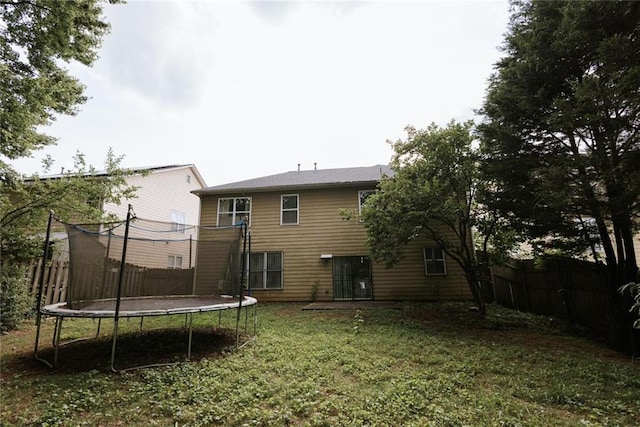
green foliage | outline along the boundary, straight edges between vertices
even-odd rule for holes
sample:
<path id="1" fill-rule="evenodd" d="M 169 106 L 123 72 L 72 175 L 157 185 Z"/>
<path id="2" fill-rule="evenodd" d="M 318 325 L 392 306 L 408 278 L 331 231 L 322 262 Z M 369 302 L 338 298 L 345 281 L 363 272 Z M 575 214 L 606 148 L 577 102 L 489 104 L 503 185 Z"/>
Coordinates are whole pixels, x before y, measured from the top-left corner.
<path id="1" fill-rule="evenodd" d="M 84 86 L 62 67 L 62 63 L 75 61 L 88 66 L 96 60 L 102 37 L 109 31 L 109 25 L 103 21 L 102 10 L 103 0 L 69 1 L 45 0 L 27 1 L 0 1 L 0 100 L 0 155 L 13 159 L 28 156 L 35 150 L 54 143 L 56 139 L 42 133 L 39 127 L 50 124 L 56 114 L 75 115 L 77 111 L 76 106 L 85 102 L 86 98 L 83 94 Z M 0 167 L 5 168 L 4 162 L 0 162 Z M 118 0 L 109 0 L 115 4 Z"/>
<path id="2" fill-rule="evenodd" d="M 472 122 L 458 123 L 452 121 L 447 127 L 441 128 L 434 124 L 422 131 L 408 126 L 406 141 L 401 140 L 391 143 L 394 153 L 391 163 L 394 175 L 381 181 L 377 192 L 368 198 L 363 206 L 362 215 L 367 232 L 369 247 L 374 258 L 391 266 L 403 259 L 405 245 L 414 240 L 420 238 L 435 242 L 450 258 L 461 266 L 480 310 L 485 311 L 479 288 L 482 270 L 497 259 L 489 256 L 490 251 L 499 254 L 507 252 L 514 242 L 514 235 L 503 229 L 500 219 L 478 202 L 477 197 L 483 183 L 479 178 L 478 155 L 473 147 Z M 484 233 L 480 242 L 481 256 L 477 258 L 471 233 L 472 227 Z"/>
<path id="3" fill-rule="evenodd" d="M 14 329 L 33 311 L 34 305 L 29 293 L 29 283 L 26 277 L 25 269 L 20 267 L 13 266 L 9 268 L 0 269 L 0 334 Z"/>
<path id="4" fill-rule="evenodd" d="M 607 264 L 624 266 L 624 273 L 612 280 L 616 287 L 636 278 L 637 268 L 631 239 L 638 226 L 640 202 L 640 77 L 640 6 L 637 2 L 617 1 L 598 2 L 586 1 L 548 2 L 523 0 L 512 2 L 511 26 L 504 43 L 505 56 L 497 64 L 497 72 L 492 76 L 482 111 L 486 119 L 479 127 L 482 144 L 484 178 L 492 182 L 493 197 L 488 198 L 491 207 L 496 210 L 516 228 L 532 238 L 534 246 L 559 253 L 581 254 L 594 243 L 601 243 L 606 254 Z"/>
<path id="5" fill-rule="evenodd" d="M 633 299 L 633 303 L 629 311 L 635 315 L 636 319 L 633 326 L 637 329 L 640 329 L 640 283 L 630 282 L 620 288 L 620 294 L 629 293 Z"/>

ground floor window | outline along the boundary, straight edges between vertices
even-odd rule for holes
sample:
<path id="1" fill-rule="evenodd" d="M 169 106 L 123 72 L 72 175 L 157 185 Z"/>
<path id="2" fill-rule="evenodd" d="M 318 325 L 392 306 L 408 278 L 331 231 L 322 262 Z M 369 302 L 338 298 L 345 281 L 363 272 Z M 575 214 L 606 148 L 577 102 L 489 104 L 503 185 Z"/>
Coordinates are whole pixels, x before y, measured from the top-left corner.
<path id="1" fill-rule="evenodd" d="M 425 274 L 428 275 L 446 275 L 446 266 L 445 262 L 444 251 L 438 247 L 435 246 L 431 247 L 424 247 L 424 251 Z"/>
<path id="2" fill-rule="evenodd" d="M 283 256 L 282 252 L 259 252 L 249 254 L 248 271 L 249 269 L 249 282 L 251 289 L 283 289 Z"/>

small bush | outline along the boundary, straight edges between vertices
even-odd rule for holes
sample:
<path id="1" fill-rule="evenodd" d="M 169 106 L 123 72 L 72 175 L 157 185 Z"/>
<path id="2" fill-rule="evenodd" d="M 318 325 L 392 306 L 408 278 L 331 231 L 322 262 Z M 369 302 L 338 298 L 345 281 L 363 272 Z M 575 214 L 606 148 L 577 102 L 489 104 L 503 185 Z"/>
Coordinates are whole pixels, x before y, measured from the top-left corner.
<path id="1" fill-rule="evenodd" d="M 620 293 L 623 294 L 626 292 L 630 293 L 630 294 L 633 299 L 633 304 L 629 311 L 635 314 L 636 318 L 633 325 L 635 329 L 640 329 L 640 283 L 631 282 L 619 288 Z"/>
<path id="2" fill-rule="evenodd" d="M 17 267 L 4 267 L 0 274 L 0 332 L 4 333 L 11 330 L 16 329 L 17 325 L 31 314 L 33 308 L 32 299 L 29 293 L 29 284 L 23 268 Z"/>

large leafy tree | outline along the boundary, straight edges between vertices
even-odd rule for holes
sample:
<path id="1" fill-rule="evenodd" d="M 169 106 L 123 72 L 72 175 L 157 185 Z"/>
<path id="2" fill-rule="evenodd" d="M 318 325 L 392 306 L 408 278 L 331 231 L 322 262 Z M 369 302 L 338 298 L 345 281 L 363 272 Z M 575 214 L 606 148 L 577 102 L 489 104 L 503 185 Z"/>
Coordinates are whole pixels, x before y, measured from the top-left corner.
<path id="1" fill-rule="evenodd" d="M 444 128 L 433 124 L 423 131 L 408 126 L 406 139 L 390 143 L 395 151 L 390 164 L 394 176 L 384 178 L 381 182 L 378 191 L 368 198 L 363 206 L 362 217 L 367 231 L 369 247 L 374 258 L 391 266 L 402 259 L 405 246 L 414 239 L 428 239 L 434 242 L 455 262 L 462 268 L 479 311 L 484 314 L 486 309 L 481 290 L 483 274 L 492 261 L 490 252 L 503 253 L 513 240 L 503 227 L 499 218 L 479 204 L 477 198 L 482 184 L 479 180 L 478 155 L 473 146 L 472 122 L 462 123 L 452 122 Z M 484 236 L 478 241 L 481 251 L 475 251 L 472 229 L 481 230 Z"/>
<path id="2" fill-rule="evenodd" d="M 86 201 L 117 200 L 121 197 L 130 197 L 136 188 L 127 187 L 124 177 L 128 174 L 119 167 L 121 158 L 108 151 L 105 167 L 110 179 L 98 178 L 94 169 L 86 165 L 82 154 L 77 155 L 74 169 L 55 179 L 41 179 L 36 176 L 27 178 L 16 172 L 8 161 L 32 155 L 34 151 L 55 143 L 55 139 L 42 131 L 59 115 L 75 115 L 79 105 L 85 102 L 84 86 L 64 68 L 64 64 L 76 62 L 89 66 L 95 61 L 103 37 L 110 28 L 101 15 L 105 3 L 118 3 L 118 0 L 0 0 L 0 276 L 2 291 L 0 295 L 1 310 L 0 325 L 1 330 L 13 327 L 24 313 L 22 301 L 28 300 L 19 295 L 26 292 L 23 263 L 41 252 L 43 227 L 49 210 L 55 210 L 58 217 L 96 219 L 101 213 L 96 204 L 87 204 Z M 53 161 L 47 158 L 45 165 L 45 172 Z"/>
<path id="3" fill-rule="evenodd" d="M 0 101 L 0 155 L 12 159 L 28 156 L 35 150 L 54 143 L 56 139 L 43 133 L 39 127 L 50 124 L 57 114 L 76 115 L 78 105 L 85 102 L 87 98 L 83 94 L 84 86 L 61 65 L 75 61 L 88 66 L 94 63 L 103 37 L 109 30 L 109 24 L 102 19 L 102 8 L 104 0 L 0 0 Z M 110 4 L 119 0 L 109 0 Z M 4 162 L 0 166 L 8 167 Z"/>
<path id="4" fill-rule="evenodd" d="M 85 164 L 82 154 L 77 157 L 74 170 L 59 179 L 41 181 L 36 177 L 25 178 L 15 171 L 7 161 L 29 156 L 35 151 L 56 142 L 55 138 L 43 133 L 43 127 L 51 123 L 58 114 L 74 115 L 79 105 L 85 102 L 84 86 L 63 67 L 64 63 L 77 62 L 89 66 L 95 61 L 103 37 L 110 28 L 101 15 L 105 3 L 118 3 L 120 0 L 0 0 L 0 96 L 0 224 L 2 228 L 2 252 L 7 253 L 8 247 L 18 248 L 29 244 L 28 236 L 40 228 L 43 210 L 55 209 L 61 217 L 74 211 L 75 217 L 95 216 L 86 210 L 86 204 L 77 202 L 90 198 L 108 198 L 123 182 L 117 179 L 101 182 L 85 178 L 95 172 Z M 106 168 L 114 176 L 121 176 L 118 166 L 120 161 L 111 151 L 107 155 Z M 47 159 L 45 166 L 46 171 L 53 160 Z"/>
<path id="5" fill-rule="evenodd" d="M 504 43 L 505 57 L 496 64 L 496 73 L 492 76 L 482 110 L 485 120 L 480 126 L 486 176 L 495 182 L 492 206 L 533 238 L 545 239 L 549 247 L 568 243 L 577 249 L 595 234 L 604 251 L 610 282 L 610 343 L 621 350 L 630 350 L 632 333 L 628 313 L 630 299 L 616 291 L 621 285 L 638 280 L 638 268 L 632 237 L 638 229 L 640 200 L 640 3 L 623 1 L 513 1 L 510 27 Z"/>

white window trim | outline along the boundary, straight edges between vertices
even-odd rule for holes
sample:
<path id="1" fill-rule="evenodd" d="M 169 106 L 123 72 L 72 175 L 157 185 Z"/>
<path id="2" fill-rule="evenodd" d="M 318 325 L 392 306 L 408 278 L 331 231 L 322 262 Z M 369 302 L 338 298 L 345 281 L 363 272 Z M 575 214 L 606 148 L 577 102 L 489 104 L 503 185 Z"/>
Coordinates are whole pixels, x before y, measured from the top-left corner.
<path id="1" fill-rule="evenodd" d="M 249 218 L 249 222 L 246 226 L 251 226 L 251 221 L 252 213 L 251 215 L 253 205 L 252 201 L 252 197 L 245 197 L 235 196 L 231 197 L 219 197 L 217 202 L 216 213 L 216 226 L 220 226 L 220 200 L 226 200 L 233 199 L 233 212 L 223 212 L 226 214 L 231 213 L 233 214 L 232 225 L 236 225 L 239 221 L 236 217 L 238 212 L 235 209 L 236 204 L 236 200 L 241 199 L 247 199 L 249 202 L 249 212 L 248 210 Z M 244 213 L 246 211 L 241 211 Z"/>
<path id="2" fill-rule="evenodd" d="M 295 225 L 299 225 L 300 207 L 300 199 L 299 194 L 282 194 L 280 201 L 280 225 L 285 226 Z M 297 207 L 294 209 L 290 208 L 286 209 L 283 206 L 284 197 L 291 197 L 295 196 L 297 200 Z M 291 212 L 296 210 L 296 223 L 283 223 L 284 212 Z"/>
<path id="3" fill-rule="evenodd" d="M 446 256 L 444 250 L 436 246 L 424 246 L 423 249 L 423 257 L 425 276 L 445 276 L 447 273 Z M 441 272 L 435 273 L 429 273 L 427 260 L 442 262 L 444 272 L 440 273 Z M 427 259 L 427 255 L 426 250 L 434 248 L 442 251 L 442 259 L 434 258 L 436 259 Z"/>

